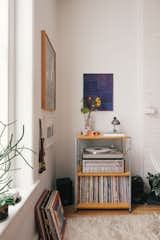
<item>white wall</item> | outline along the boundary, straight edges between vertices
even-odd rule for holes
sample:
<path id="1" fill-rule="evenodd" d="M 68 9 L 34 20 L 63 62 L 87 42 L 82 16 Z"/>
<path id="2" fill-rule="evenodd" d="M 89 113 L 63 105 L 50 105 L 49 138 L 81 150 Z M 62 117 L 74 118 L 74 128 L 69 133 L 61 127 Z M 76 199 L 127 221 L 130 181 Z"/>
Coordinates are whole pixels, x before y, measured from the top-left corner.
<path id="1" fill-rule="evenodd" d="M 142 165 L 140 154 L 142 146 L 141 135 L 142 114 L 142 103 L 141 98 L 143 90 L 140 85 L 142 80 L 140 63 L 141 61 L 141 55 L 139 52 L 141 49 L 141 27 L 140 22 L 141 14 L 139 1 L 125 0 L 118 1 L 114 0 L 73 0 L 61 0 L 59 3 L 58 28 L 59 32 L 58 47 L 58 81 L 57 85 L 58 95 L 58 101 L 57 111 L 58 117 L 57 172 L 58 176 L 69 176 L 73 177 L 74 173 L 74 161 L 75 139 L 76 133 L 82 129 L 83 125 L 83 117 L 80 111 L 83 88 L 83 73 L 114 73 L 114 112 L 96 112 L 96 129 L 102 131 L 108 131 L 112 128 L 110 123 L 114 115 L 121 120 L 121 129 L 132 137 L 132 151 L 135 153 L 131 156 L 133 173 L 141 173 L 140 165 Z"/>
<path id="2" fill-rule="evenodd" d="M 157 110 L 157 114 L 153 116 L 144 115 L 144 171 L 145 175 L 148 171 L 155 172 L 160 172 L 160 153 L 159 149 L 160 143 L 160 96 L 159 92 L 160 86 L 160 13 L 160 2 L 156 0 L 148 0 L 144 2 L 144 103 L 145 107 L 152 107 Z"/>
<path id="3" fill-rule="evenodd" d="M 46 112 L 41 110 L 41 30 L 45 30 L 51 42 L 55 49 L 56 50 L 57 33 L 56 24 L 56 11 L 57 5 L 56 0 L 35 0 L 34 3 L 34 13 L 35 19 L 34 26 L 34 131 L 35 137 L 34 146 L 36 146 L 36 152 L 38 152 L 39 146 L 39 130 L 38 121 L 39 117 L 43 117 L 44 120 L 47 120 L 49 117 L 49 120 L 53 121 L 54 125 L 54 134 L 56 134 L 56 122 L 55 124 L 56 118 L 56 112 Z M 51 178 L 55 177 L 55 141 L 54 143 L 54 147 L 53 145 L 49 148 L 46 149 L 46 159 L 47 171 L 46 171 L 41 175 L 39 175 L 37 170 L 36 167 L 35 179 L 40 178 L 48 181 L 47 185 L 50 182 Z"/>
<path id="4" fill-rule="evenodd" d="M 114 115 L 120 119 L 121 123 L 121 129 L 132 137 L 132 150 L 131 157 L 133 174 L 139 174 L 145 177 L 148 171 L 156 172 L 160 171 L 159 156 L 160 158 L 159 148 L 160 126 L 159 127 L 160 109 L 160 100 L 159 93 L 160 83 L 159 79 L 160 75 L 160 52 L 159 48 L 160 42 L 160 4 L 158 0 L 136 0 L 138 1 L 124 0 L 119 1 L 113 0 L 85 0 L 80 1 L 76 0 L 61 0 L 59 3 L 58 26 L 59 37 L 58 42 L 58 130 L 57 169 L 57 176 L 74 176 L 75 140 L 76 133 L 82 129 L 83 125 L 83 117 L 80 111 L 81 101 L 83 94 L 83 73 L 114 73 L 114 112 L 96 112 L 96 129 L 103 131 L 111 130 L 111 120 Z M 149 107 L 156 108 L 157 114 L 153 116 L 144 115 L 145 110 Z"/>
<path id="5" fill-rule="evenodd" d="M 19 108 L 17 115 L 20 119 L 19 124 L 25 123 L 26 127 L 26 136 L 33 139 L 25 139 L 26 143 L 32 144 L 32 147 L 37 153 L 34 157 L 34 171 L 30 170 L 20 172 L 20 176 L 16 178 L 23 181 L 20 182 L 20 187 L 26 187 L 37 181 L 40 181 L 35 190 L 22 209 L 13 220 L 7 229 L 4 233 L 3 238 L 4 240 L 15 239 L 20 239 L 27 240 L 36 239 L 34 211 L 34 207 L 37 200 L 44 189 L 45 188 L 51 188 L 55 180 L 55 144 L 46 149 L 46 158 L 45 156 L 47 170 L 40 175 L 38 173 L 38 157 L 39 133 L 38 118 L 40 117 L 52 119 L 55 127 L 56 118 L 55 113 L 46 113 L 41 110 L 41 30 L 45 30 L 54 46 L 56 50 L 57 35 L 56 22 L 56 16 L 57 0 L 31 0 L 27 1 L 23 0 L 17 0 L 16 2 L 18 9 L 18 17 L 17 22 L 18 26 L 17 31 L 19 30 L 17 41 L 17 46 L 18 52 L 17 73 L 18 80 L 17 85 L 18 89 L 17 94 L 17 100 Z"/>

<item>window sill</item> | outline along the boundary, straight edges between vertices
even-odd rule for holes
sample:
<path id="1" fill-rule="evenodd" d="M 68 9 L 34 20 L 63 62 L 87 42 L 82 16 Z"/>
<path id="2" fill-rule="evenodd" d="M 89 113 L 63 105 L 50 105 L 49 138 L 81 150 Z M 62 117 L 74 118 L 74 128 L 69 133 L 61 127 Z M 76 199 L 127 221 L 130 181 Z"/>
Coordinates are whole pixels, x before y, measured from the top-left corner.
<path id="1" fill-rule="evenodd" d="M 36 182 L 36 183 L 31 186 L 31 187 L 26 190 L 22 189 L 18 189 L 22 198 L 22 200 L 20 202 L 13 206 L 9 206 L 9 212 L 8 216 L 9 215 L 7 219 L 1 222 L 0 223 L 0 240 L 2 236 L 2 235 L 7 229 L 16 216 L 17 214 L 22 208 L 25 204 L 25 203 L 27 200 L 31 195 L 34 191 L 38 185 L 39 183 L 39 181 Z"/>

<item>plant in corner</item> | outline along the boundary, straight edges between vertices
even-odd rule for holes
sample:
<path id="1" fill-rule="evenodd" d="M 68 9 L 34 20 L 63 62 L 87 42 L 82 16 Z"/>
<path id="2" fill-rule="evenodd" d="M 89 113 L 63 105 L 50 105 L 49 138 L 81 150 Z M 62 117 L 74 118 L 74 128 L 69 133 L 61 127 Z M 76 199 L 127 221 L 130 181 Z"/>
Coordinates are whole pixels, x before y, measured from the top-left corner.
<path id="1" fill-rule="evenodd" d="M 148 198 L 147 202 L 150 204 L 160 204 L 160 173 L 153 174 L 149 172 L 148 173 L 147 179 L 148 179 L 151 191 Z"/>
<path id="2" fill-rule="evenodd" d="M 89 96 L 84 98 L 83 99 L 83 107 L 81 108 L 81 112 L 86 116 L 85 123 L 85 130 L 93 130 L 93 128 L 91 120 L 91 114 L 92 112 L 97 110 L 101 105 L 101 100 L 99 96 Z"/>
<path id="3" fill-rule="evenodd" d="M 10 135 L 9 139 L 6 144 L 4 143 L 3 139 L 4 133 L 5 135 L 6 130 L 8 130 L 10 125 L 14 124 L 14 122 L 7 124 L 4 123 L 0 121 L 0 220 L 5 219 L 8 215 L 8 205 L 14 205 L 15 203 L 15 198 L 13 194 L 11 194 L 10 190 L 12 181 L 12 177 L 10 176 L 9 172 L 16 170 L 13 166 L 12 162 L 13 164 L 14 159 L 18 157 L 24 160 L 27 165 L 32 168 L 33 168 L 26 159 L 23 155 L 23 150 L 28 150 L 32 151 L 32 150 L 23 146 L 21 146 L 21 142 L 24 136 L 24 125 L 23 127 L 21 136 L 17 139 L 15 141 L 13 134 Z"/>

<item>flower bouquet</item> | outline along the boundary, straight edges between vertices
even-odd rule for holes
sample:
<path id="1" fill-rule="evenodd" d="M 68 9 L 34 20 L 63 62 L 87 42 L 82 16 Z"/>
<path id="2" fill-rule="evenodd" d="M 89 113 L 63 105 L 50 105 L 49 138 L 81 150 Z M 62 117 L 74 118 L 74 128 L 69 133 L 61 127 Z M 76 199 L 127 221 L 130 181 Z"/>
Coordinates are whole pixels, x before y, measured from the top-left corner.
<path id="1" fill-rule="evenodd" d="M 83 107 L 81 108 L 81 112 L 84 113 L 85 117 L 85 131 L 92 130 L 94 130 L 92 115 L 91 113 L 97 110 L 101 105 L 101 100 L 99 96 L 88 96 L 83 99 Z"/>

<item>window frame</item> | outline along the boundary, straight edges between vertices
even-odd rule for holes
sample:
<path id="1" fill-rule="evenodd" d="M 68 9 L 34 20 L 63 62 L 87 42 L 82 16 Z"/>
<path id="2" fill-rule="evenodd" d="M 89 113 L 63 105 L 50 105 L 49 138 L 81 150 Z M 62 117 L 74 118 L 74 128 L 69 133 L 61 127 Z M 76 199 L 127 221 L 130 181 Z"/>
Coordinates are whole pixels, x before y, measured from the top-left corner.
<path id="1" fill-rule="evenodd" d="M 9 28 L 8 35 L 8 122 L 11 122 L 16 120 L 16 97 L 16 78 L 15 73 L 16 65 L 15 46 L 15 0 L 8 0 L 9 2 L 9 7 L 8 11 L 9 15 L 8 30 Z M 12 132 L 15 133 L 15 127 L 12 127 Z"/>

